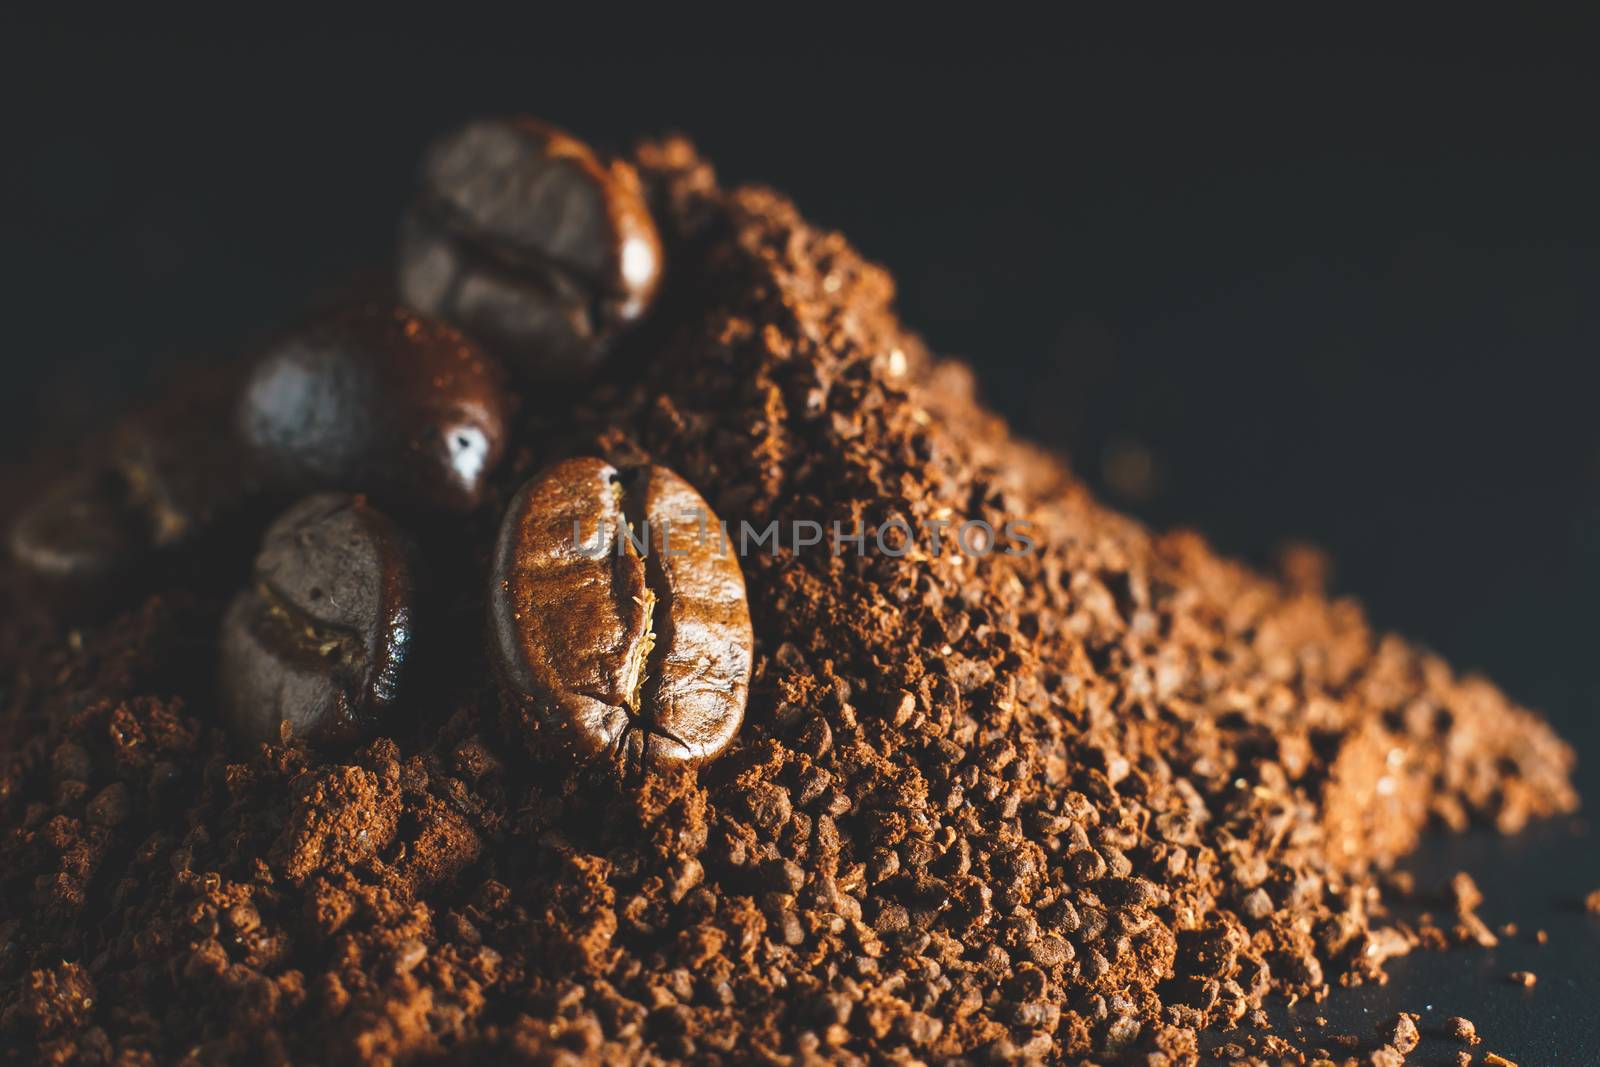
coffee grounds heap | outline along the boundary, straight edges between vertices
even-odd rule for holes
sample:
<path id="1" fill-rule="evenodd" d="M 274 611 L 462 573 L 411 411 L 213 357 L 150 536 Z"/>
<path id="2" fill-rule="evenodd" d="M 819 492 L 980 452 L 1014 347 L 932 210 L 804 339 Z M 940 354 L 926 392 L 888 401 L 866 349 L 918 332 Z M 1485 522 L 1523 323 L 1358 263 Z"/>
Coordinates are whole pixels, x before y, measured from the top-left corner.
<path id="1" fill-rule="evenodd" d="M 542 1062 L 1082 1061 L 1193 1065 L 1210 1034 L 1255 1032 L 1249 1055 L 1294 1056 L 1294 1034 L 1271 1032 L 1262 1005 L 1376 978 L 1417 936 L 1388 916 L 1376 871 L 1412 848 L 1429 822 L 1516 831 L 1531 818 L 1572 809 L 1571 752 L 1537 717 L 1401 639 L 1372 632 L 1355 603 L 1325 598 L 1315 558 L 1298 555 L 1274 578 L 1220 559 L 1192 532 L 1157 535 L 1097 504 L 1061 461 L 1018 441 L 977 403 L 968 366 L 935 358 L 894 317 L 888 276 L 766 188 L 723 189 L 688 143 L 647 142 L 634 155 L 665 249 L 664 285 L 651 318 L 620 343 L 603 378 L 549 404 L 525 395 L 507 453 L 478 507 L 446 534 L 412 528 L 441 578 L 417 609 L 417 685 L 377 738 L 343 754 L 239 739 L 225 728 L 213 679 L 219 618 L 249 572 L 264 526 L 220 531 L 225 583 L 203 567 L 160 569 L 116 611 L 83 619 L 50 613 L 9 568 L 0 637 L 4 708 L 0 728 L 0 1041 L 12 1061 L 45 1063 Z M 567 455 L 661 464 L 685 478 L 729 523 L 950 524 L 939 553 L 779 549 L 742 558 L 755 644 L 748 705 L 738 736 L 718 761 L 617 783 L 542 762 L 507 728 L 482 624 L 495 529 L 513 493 L 539 469 Z M 1033 553 L 958 551 L 955 527 L 980 518 L 997 531 L 1018 518 L 1032 522 Z"/>

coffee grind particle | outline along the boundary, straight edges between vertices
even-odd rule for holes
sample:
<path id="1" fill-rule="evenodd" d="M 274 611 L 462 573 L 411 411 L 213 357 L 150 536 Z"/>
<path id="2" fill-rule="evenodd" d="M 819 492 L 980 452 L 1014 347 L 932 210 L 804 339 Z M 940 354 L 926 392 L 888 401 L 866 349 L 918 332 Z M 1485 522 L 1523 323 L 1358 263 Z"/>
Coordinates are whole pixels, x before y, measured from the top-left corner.
<path id="1" fill-rule="evenodd" d="M 1407 1054 L 1414 1050 L 1420 1041 L 1420 1035 L 1416 1025 L 1417 1015 L 1403 1012 L 1378 1025 L 1378 1033 L 1381 1039 L 1402 1054 Z"/>
<path id="2" fill-rule="evenodd" d="M 1410 851 L 1429 822 L 1519 830 L 1529 819 L 1574 808 L 1570 750 L 1535 716 L 1406 641 L 1372 631 L 1357 605 L 1223 561 L 1194 533 L 1156 534 L 1102 507 L 1060 462 L 1019 441 L 975 401 L 972 371 L 931 354 L 892 314 L 890 278 L 768 189 L 724 189 L 686 142 L 646 143 L 631 158 L 667 264 L 647 317 L 608 336 L 603 373 L 556 405 L 527 392 L 471 512 L 418 534 L 427 572 L 444 573 L 417 608 L 414 658 L 400 698 L 354 752 L 241 736 L 226 727 L 214 668 L 219 617 L 248 573 L 265 526 L 211 533 L 225 573 L 159 570 L 107 609 L 58 619 L 12 566 L 0 570 L 8 610 L 0 614 L 0 1045 L 15 1062 L 689 1062 L 1065 1061 L 1194 1064 L 1217 1035 L 1260 1059 L 1289 1059 L 1295 1035 L 1259 1029 L 1263 1004 L 1375 978 L 1416 936 L 1385 919 L 1376 868 Z M 514 493 L 542 468 L 572 455 L 671 470 L 734 529 L 779 524 L 781 536 L 739 557 L 750 619 L 750 682 L 742 724 L 717 760 L 602 781 L 544 757 L 513 731 L 483 637 L 495 533 Z M 520 294 L 566 290 L 544 246 L 505 256 L 502 220 L 447 218 L 448 235 Z M 862 545 L 802 544 L 795 523 L 837 524 Z"/>
<path id="3" fill-rule="evenodd" d="M 1464 1044 L 1473 1045 L 1480 1043 L 1481 1039 L 1478 1035 L 1475 1024 L 1471 1020 L 1458 1016 L 1454 1016 L 1445 1020 L 1444 1031 L 1447 1036 Z"/>

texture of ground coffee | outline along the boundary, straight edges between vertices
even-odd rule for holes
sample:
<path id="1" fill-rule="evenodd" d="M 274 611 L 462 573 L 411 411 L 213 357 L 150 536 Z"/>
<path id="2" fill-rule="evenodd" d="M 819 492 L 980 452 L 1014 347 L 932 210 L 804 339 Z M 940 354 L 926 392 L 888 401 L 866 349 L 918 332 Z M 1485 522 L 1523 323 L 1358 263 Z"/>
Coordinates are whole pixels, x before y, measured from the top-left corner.
<path id="1" fill-rule="evenodd" d="M 1303 1062 L 1298 1037 L 1264 1030 L 1267 997 L 1320 998 L 1332 984 L 1369 980 L 1418 936 L 1388 918 L 1379 871 L 1433 822 L 1518 829 L 1530 818 L 1573 808 L 1569 750 L 1540 720 L 1407 642 L 1371 631 L 1354 603 L 1324 598 L 1314 560 L 1300 556 L 1275 580 L 1217 558 L 1194 533 L 1156 535 L 1098 505 L 1060 462 L 1017 441 L 974 401 L 971 370 L 931 356 L 892 316 L 890 279 L 767 189 L 723 190 L 687 143 L 668 139 L 635 153 L 665 249 L 666 279 L 652 316 L 619 343 L 606 381 L 555 399 L 526 397 L 507 453 L 477 509 L 443 533 L 413 530 L 438 567 L 460 570 L 419 613 L 416 687 L 379 737 L 346 756 L 237 740 L 222 727 L 212 674 L 219 615 L 247 573 L 262 530 L 222 532 L 216 569 L 160 570 L 116 611 L 62 621 L 8 568 L 0 630 L 0 1046 L 13 1061 L 53 1063 L 1021 1061 L 1195 1064 L 1209 1035 L 1228 1033 L 1241 1060 Z M 904 555 L 786 548 L 743 559 L 755 648 L 746 718 L 730 750 L 703 769 L 667 767 L 625 787 L 540 771 L 504 728 L 483 632 L 485 582 L 498 520 L 515 488 L 551 460 L 578 455 L 670 467 L 729 522 L 950 523 L 939 549 L 920 542 Z M 979 518 L 998 531 L 1018 517 L 1033 523 L 1033 553 L 956 551 L 955 527 Z M 1330 1042 L 1346 1062 L 1401 1062 L 1415 1029 L 1396 1021 L 1380 1047 Z"/>

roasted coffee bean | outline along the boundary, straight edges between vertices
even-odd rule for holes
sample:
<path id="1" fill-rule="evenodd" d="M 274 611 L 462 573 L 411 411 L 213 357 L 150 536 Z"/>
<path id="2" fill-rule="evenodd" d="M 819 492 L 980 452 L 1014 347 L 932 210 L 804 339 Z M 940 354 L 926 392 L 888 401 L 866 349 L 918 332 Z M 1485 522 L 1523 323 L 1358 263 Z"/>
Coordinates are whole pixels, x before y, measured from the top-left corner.
<path id="1" fill-rule="evenodd" d="M 659 465 L 620 471 L 598 458 L 576 458 L 553 465 L 524 486 L 515 498 L 501 526 L 490 593 L 490 627 L 512 719 L 542 751 L 563 751 L 580 762 L 608 756 L 627 772 L 646 764 L 695 763 L 716 757 L 729 745 L 743 719 L 752 662 L 752 631 L 743 578 L 736 556 L 718 537 L 719 523 L 699 494 L 679 476 Z"/>
<path id="2" fill-rule="evenodd" d="M 72 581 L 102 579 L 127 571 L 153 552 L 188 544 L 220 515 L 232 510 L 258 487 L 226 415 L 235 379 L 228 375 L 202 376 L 158 404 L 121 422 L 75 467 L 49 485 L 21 513 L 8 532 L 12 554 L 36 575 Z"/>
<path id="3" fill-rule="evenodd" d="M 499 365 L 451 327 L 404 310 L 363 303 L 325 313 L 278 339 L 255 363 L 239 402 L 238 421 L 244 439 L 265 471 L 280 482 L 301 492 L 335 489 L 368 492 L 378 497 L 451 510 L 469 510 L 479 502 L 487 477 L 504 451 L 509 400 Z"/>
<path id="4" fill-rule="evenodd" d="M 132 505 L 127 485 L 115 469 L 90 467 L 73 472 L 47 487 L 13 523 L 8 537 L 13 556 L 34 573 L 53 579 L 82 580 L 101 578 L 126 568 L 141 556 L 151 541 L 145 517 Z"/>
<path id="5" fill-rule="evenodd" d="M 634 170 L 622 161 L 604 165 L 588 147 L 563 132 L 531 118 L 473 121 L 437 141 L 425 156 L 418 198 L 401 226 L 399 288 L 405 300 L 422 311 L 450 320 L 507 358 L 530 379 L 558 379 L 582 376 L 603 356 L 615 332 L 644 314 L 659 284 L 662 248 Z"/>
<path id="6" fill-rule="evenodd" d="M 250 740 L 278 740 L 284 723 L 292 734 L 320 744 L 345 744 L 368 735 L 395 701 L 412 640 L 413 571 L 410 546 L 398 529 L 360 496 L 322 494 L 305 499 L 278 518 L 267 531 L 254 566 L 252 586 L 233 599 L 221 624 L 219 681 L 224 710 L 236 734 Z"/>

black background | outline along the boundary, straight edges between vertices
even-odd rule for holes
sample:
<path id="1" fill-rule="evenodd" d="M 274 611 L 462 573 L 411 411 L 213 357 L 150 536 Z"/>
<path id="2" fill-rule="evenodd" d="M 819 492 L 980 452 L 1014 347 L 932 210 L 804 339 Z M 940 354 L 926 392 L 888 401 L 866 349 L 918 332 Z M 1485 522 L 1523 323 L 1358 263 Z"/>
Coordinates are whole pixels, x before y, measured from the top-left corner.
<path id="1" fill-rule="evenodd" d="M 174 33 L 99 25 L 87 14 L 79 25 L 11 25 L 4 36 L 3 331 L 0 441 L 14 457 L 70 439 L 95 417 L 162 383 L 176 359 L 229 354 L 358 271 L 382 265 L 421 145 L 451 122 L 471 114 L 532 110 L 606 146 L 675 127 L 693 135 L 729 181 L 769 181 L 896 273 L 903 315 L 938 349 L 973 357 L 988 397 L 1025 434 L 1063 448 L 1109 498 L 1158 525 L 1195 524 L 1226 551 L 1265 562 L 1286 539 L 1312 540 L 1332 553 L 1338 589 L 1362 596 L 1378 624 L 1414 635 L 1548 713 L 1586 756 L 1579 786 L 1599 796 L 1595 598 L 1600 592 L 1600 433 L 1593 414 L 1600 347 L 1600 74 L 1588 26 L 1481 26 L 1463 36 L 1432 26 L 1305 27 L 1254 36 L 1170 26 L 1127 34 L 1015 26 L 997 43 L 975 28 L 933 46 L 840 17 L 806 43 L 768 27 L 628 44 L 592 25 L 368 26 Z M 1348 1028 L 1397 1007 L 1473 1016 L 1495 1049 L 1528 1064 L 1600 1064 L 1600 925 L 1576 905 L 1600 880 L 1594 838 L 1578 818 L 1505 842 L 1481 836 L 1430 844 L 1415 865 L 1427 880 L 1467 866 L 1491 893 L 1485 916 L 1551 930 L 1552 943 L 1402 960 L 1389 988 L 1340 995 L 1318 1010 Z M 1531 993 L 1501 981 L 1515 967 L 1541 974 Z"/>

